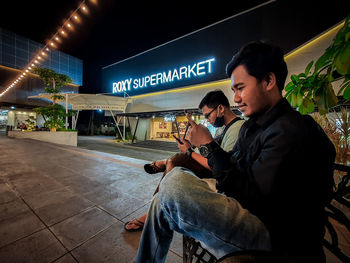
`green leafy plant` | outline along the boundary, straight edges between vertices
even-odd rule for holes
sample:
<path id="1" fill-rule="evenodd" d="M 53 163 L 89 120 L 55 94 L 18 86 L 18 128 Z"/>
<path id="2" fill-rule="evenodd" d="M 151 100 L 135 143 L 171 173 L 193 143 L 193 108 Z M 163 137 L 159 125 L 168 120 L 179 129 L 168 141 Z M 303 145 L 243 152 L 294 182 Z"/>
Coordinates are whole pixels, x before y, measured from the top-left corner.
<path id="1" fill-rule="evenodd" d="M 34 117 L 35 116 L 28 116 L 30 117 L 26 120 L 25 120 L 27 123 L 27 129 L 28 131 L 32 131 L 35 130 L 35 125 L 36 121 Z"/>
<path id="2" fill-rule="evenodd" d="M 34 111 L 38 113 L 43 115 L 45 118 L 45 127 L 51 129 L 55 128 L 56 129 L 64 126 L 65 122 L 65 117 L 66 115 L 65 110 L 63 106 L 58 104 L 53 104 L 48 106 L 35 108 Z"/>
<path id="3" fill-rule="evenodd" d="M 350 99 L 350 14 L 345 21 L 343 26 L 337 33 L 331 44 L 320 58 L 316 62 L 312 61 L 308 64 L 304 72 L 297 75 L 295 74 L 291 75 L 291 80 L 285 87 L 286 94 L 285 96 L 291 105 L 303 114 L 307 114 L 313 112 L 316 105 L 320 114 L 325 114 L 332 108 L 338 104 L 338 97 L 342 94 L 344 99 Z M 337 95 L 335 93 L 333 85 L 335 81 L 340 81 L 343 80 Z"/>
<path id="4" fill-rule="evenodd" d="M 39 75 L 40 79 L 42 79 L 45 85 L 45 92 L 52 94 L 51 99 L 52 97 L 53 104 L 45 107 L 38 107 L 33 110 L 38 113 L 43 115 L 45 120 L 45 127 L 55 130 L 64 126 L 65 122 L 65 117 L 74 115 L 76 111 L 69 111 L 67 115 L 64 108 L 61 104 L 56 104 L 56 100 L 60 100 L 64 99 L 64 96 L 60 95 L 61 89 L 64 86 L 73 81 L 69 76 L 55 72 L 54 70 L 38 67 L 33 70 L 33 72 Z"/>

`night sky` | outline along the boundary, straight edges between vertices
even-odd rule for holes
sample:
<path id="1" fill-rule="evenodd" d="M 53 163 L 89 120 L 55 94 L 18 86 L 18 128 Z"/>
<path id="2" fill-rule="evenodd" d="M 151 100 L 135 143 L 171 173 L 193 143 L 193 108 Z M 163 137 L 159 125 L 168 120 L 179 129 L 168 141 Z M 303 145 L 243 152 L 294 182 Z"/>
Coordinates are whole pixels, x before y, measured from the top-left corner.
<path id="1" fill-rule="evenodd" d="M 129 57 L 189 33 L 265 2 L 260 0 L 246 1 L 210 1 L 206 3 L 202 1 L 135 1 L 97 0 L 93 1 L 87 0 L 86 3 L 89 11 L 89 15 L 81 15 L 82 21 L 80 25 L 76 25 L 75 30 L 58 48 L 59 50 L 84 60 L 84 86 L 79 92 L 84 93 L 98 93 L 100 82 L 100 68 Z M 6 5 L 1 5 L 0 26 L 11 31 L 43 44 L 51 37 L 69 16 L 70 12 L 77 8 L 81 1 L 71 0 L 37 0 L 35 1 L 6 1 Z"/>
<path id="2" fill-rule="evenodd" d="M 71 33 L 57 49 L 84 60 L 83 86 L 79 93 L 99 93 L 101 83 L 101 68 L 182 36 L 189 33 L 268 1 L 258 0 L 224 1 L 220 0 L 204 1 L 173 1 L 85 0 L 90 14 L 81 16 L 82 20 L 81 24 L 75 26 L 75 31 Z M 43 44 L 51 37 L 81 2 L 76 0 L 51 0 L 15 1 L 3 1 L 0 11 L 0 26 L 11 31 Z M 279 0 L 298 12 L 310 12 L 310 17 L 321 21 L 331 16 L 338 16 L 334 21 L 340 21 L 339 16 L 343 19 L 350 10 L 347 1 L 335 0 L 323 2 L 308 0 Z M 327 12 L 327 17 L 316 15 L 322 9 Z M 298 27 L 298 32 L 302 35 L 303 29 Z M 274 25 L 277 30 L 280 25 Z M 287 14 L 275 14 L 279 15 L 289 15 Z M 318 24 L 313 22 L 313 26 Z"/>

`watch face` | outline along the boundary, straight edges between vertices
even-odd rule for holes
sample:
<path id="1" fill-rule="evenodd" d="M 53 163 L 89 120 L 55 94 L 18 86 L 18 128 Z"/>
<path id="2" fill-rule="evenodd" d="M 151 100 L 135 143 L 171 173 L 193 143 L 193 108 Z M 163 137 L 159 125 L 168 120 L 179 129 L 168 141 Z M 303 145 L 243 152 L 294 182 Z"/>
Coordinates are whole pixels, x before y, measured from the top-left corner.
<path id="1" fill-rule="evenodd" d="M 204 146 L 201 146 L 199 149 L 200 153 L 203 157 L 207 157 L 209 155 L 209 151 L 208 147 Z"/>

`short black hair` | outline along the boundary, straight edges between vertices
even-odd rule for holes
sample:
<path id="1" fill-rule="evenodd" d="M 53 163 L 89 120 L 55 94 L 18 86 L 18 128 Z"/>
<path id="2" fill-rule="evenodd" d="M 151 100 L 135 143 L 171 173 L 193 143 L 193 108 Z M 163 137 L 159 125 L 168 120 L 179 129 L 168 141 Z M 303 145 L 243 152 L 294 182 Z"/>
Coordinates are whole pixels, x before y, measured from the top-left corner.
<path id="1" fill-rule="evenodd" d="M 285 82 L 288 72 L 286 62 L 284 61 L 283 52 L 281 48 L 273 45 L 269 43 L 260 41 L 251 42 L 242 47 L 238 53 L 234 55 L 231 61 L 227 64 L 226 69 L 226 73 L 229 78 L 231 77 L 232 73 L 237 66 L 242 65 L 246 67 L 248 74 L 256 78 L 259 82 L 263 80 L 268 80 L 269 74 L 273 72 L 276 77 L 276 84 L 280 91 L 282 91 L 284 87 Z"/>
<path id="2" fill-rule="evenodd" d="M 213 108 L 219 105 L 220 104 L 227 107 L 230 107 L 230 104 L 228 99 L 224 93 L 220 90 L 215 90 L 207 93 L 203 99 L 201 101 L 198 107 L 198 108 L 202 109 L 205 105 L 209 108 Z"/>

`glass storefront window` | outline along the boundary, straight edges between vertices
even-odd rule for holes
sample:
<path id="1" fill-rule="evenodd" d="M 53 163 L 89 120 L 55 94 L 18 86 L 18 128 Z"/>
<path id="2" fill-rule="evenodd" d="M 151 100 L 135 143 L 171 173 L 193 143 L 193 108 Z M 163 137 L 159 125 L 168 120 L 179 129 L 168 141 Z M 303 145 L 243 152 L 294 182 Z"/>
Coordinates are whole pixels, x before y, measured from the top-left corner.
<path id="1" fill-rule="evenodd" d="M 6 129 L 7 124 L 8 120 L 8 110 L 0 110 L 0 130 L 2 130 Z"/>
<path id="2" fill-rule="evenodd" d="M 150 139 L 158 140 L 173 141 L 177 141 L 173 138 L 173 134 L 178 137 L 178 132 L 177 127 L 179 130 L 180 136 L 183 136 L 185 132 L 187 124 L 187 120 L 186 116 L 176 116 L 177 128 L 175 121 L 168 121 L 175 119 L 167 115 L 166 118 L 162 117 L 155 117 L 151 119 L 151 126 Z M 199 123 L 207 127 L 211 133 L 214 138 L 217 131 L 217 129 L 210 124 L 203 116 L 193 116 L 193 120 L 197 123 Z"/>

